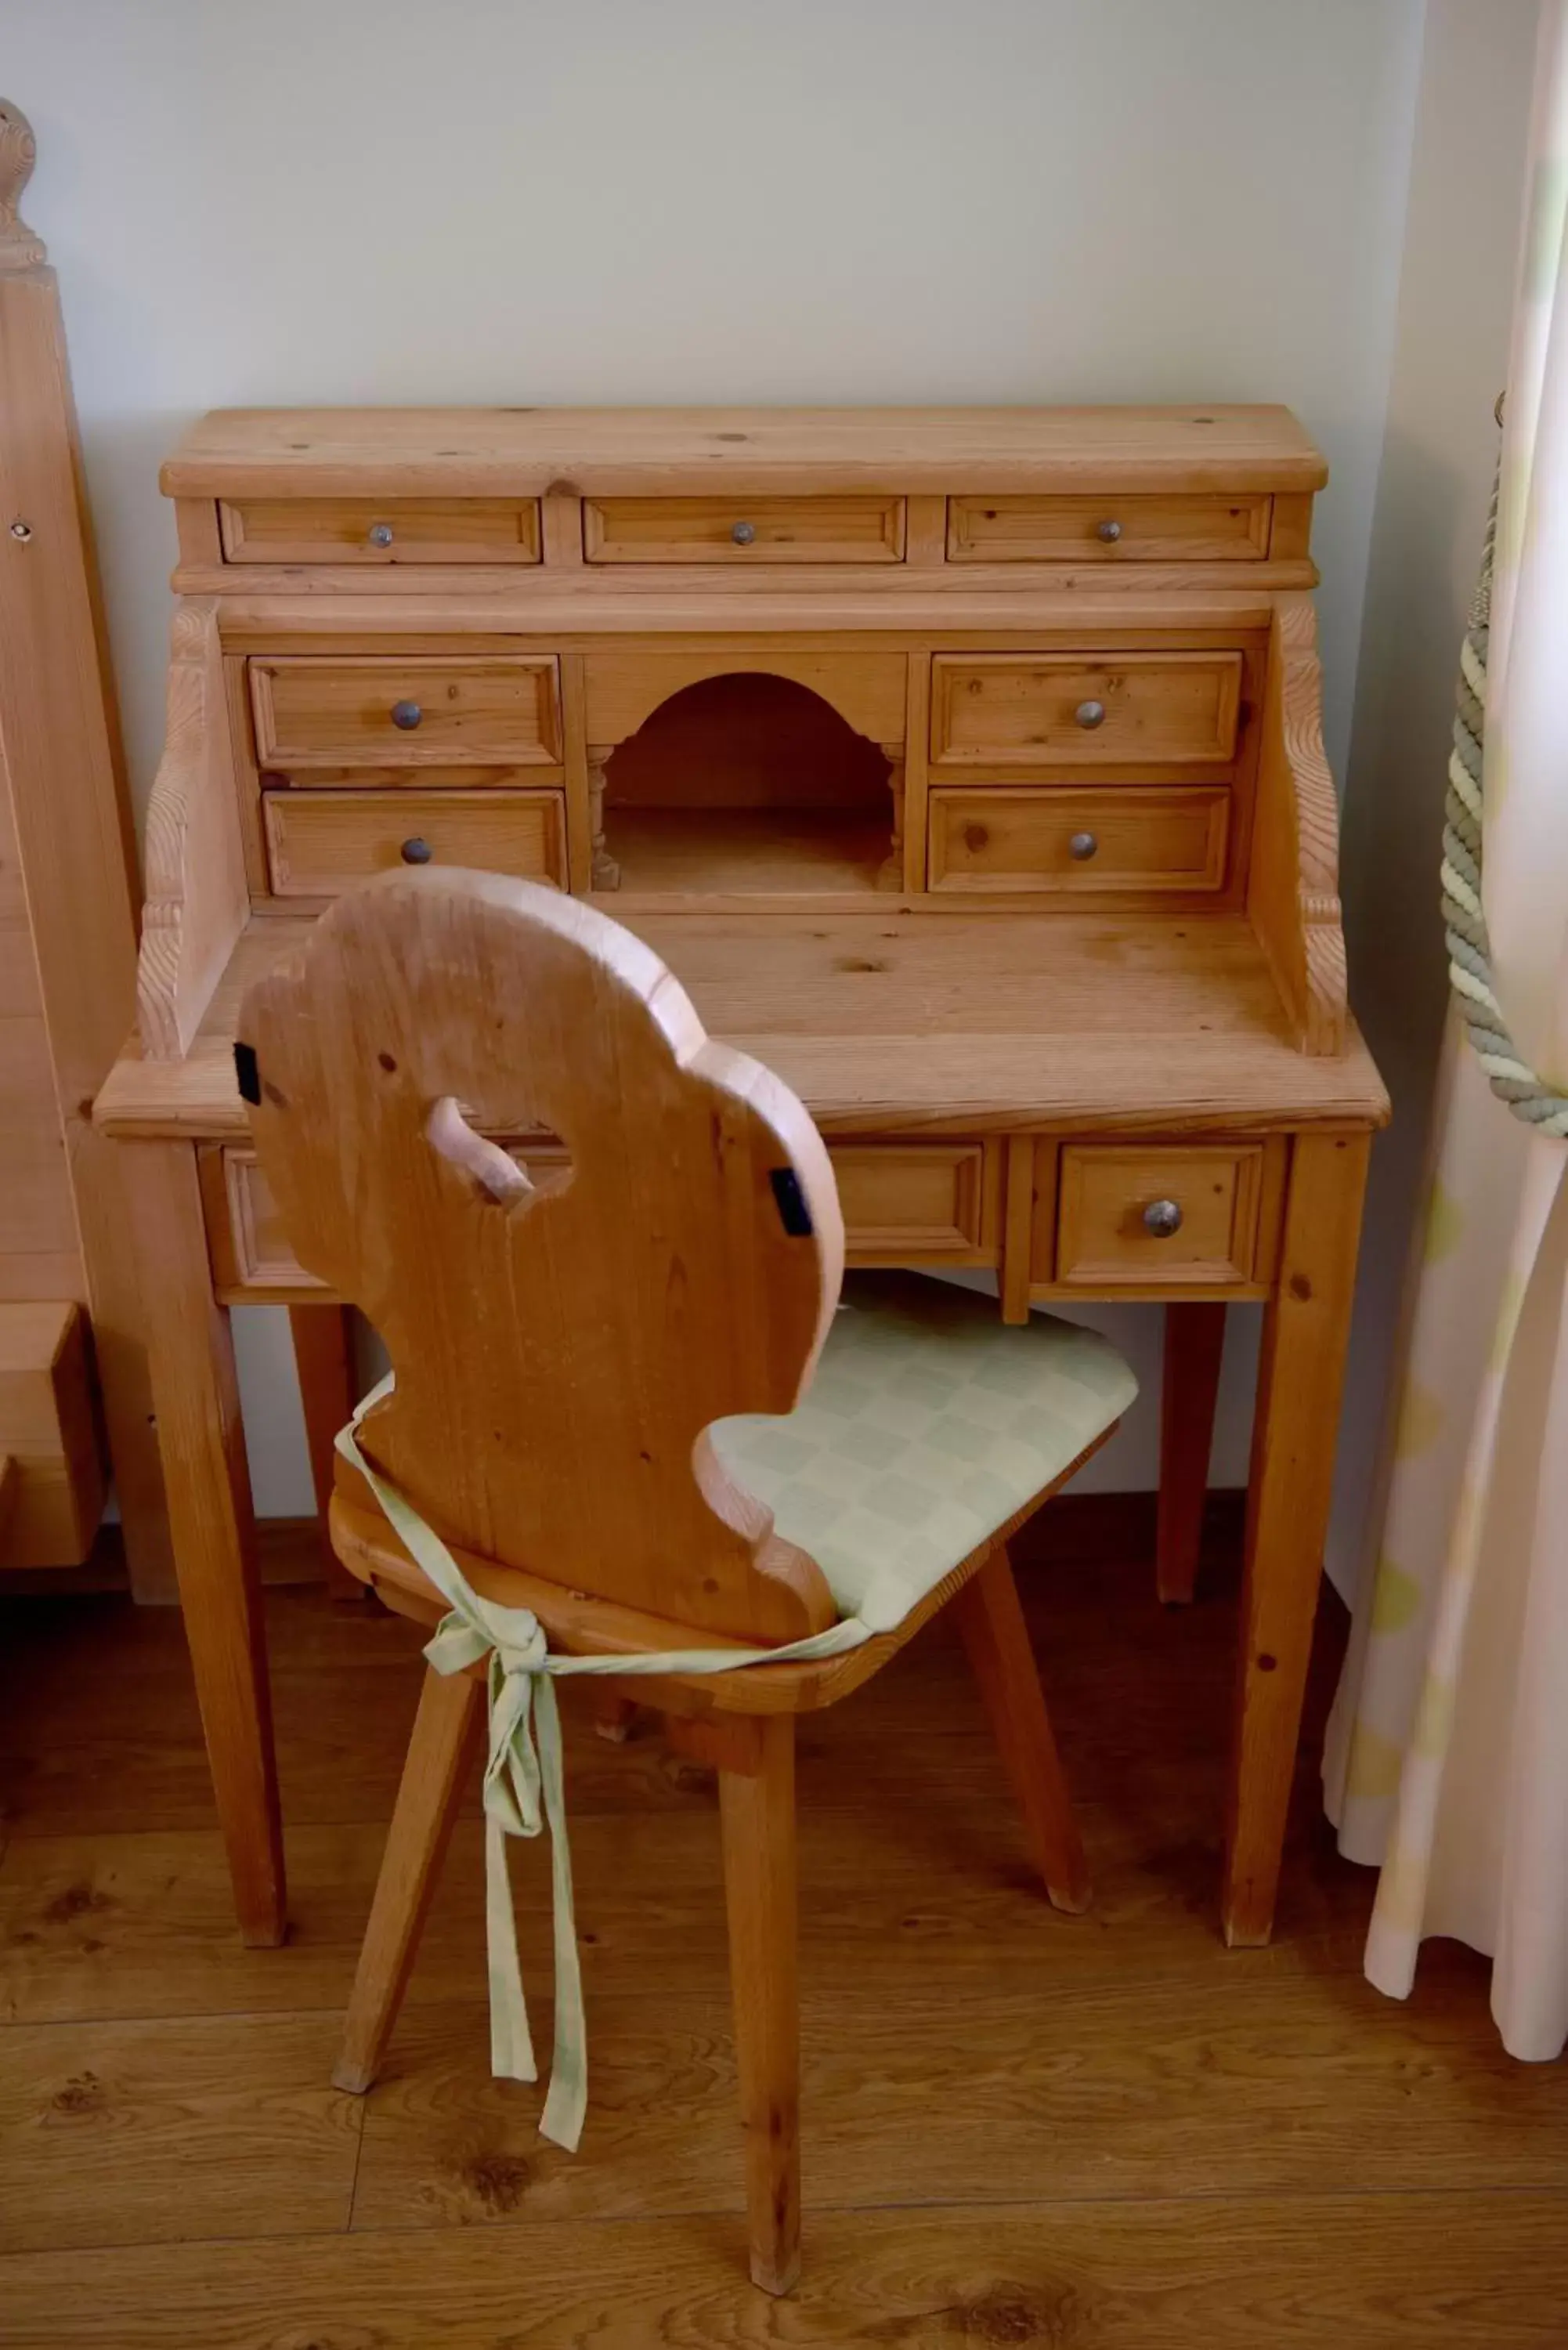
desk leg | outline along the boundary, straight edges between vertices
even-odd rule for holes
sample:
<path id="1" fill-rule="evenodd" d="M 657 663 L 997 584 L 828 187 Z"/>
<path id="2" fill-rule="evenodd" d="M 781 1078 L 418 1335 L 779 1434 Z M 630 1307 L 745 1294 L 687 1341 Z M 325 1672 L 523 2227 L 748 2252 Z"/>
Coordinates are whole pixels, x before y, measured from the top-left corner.
<path id="1" fill-rule="evenodd" d="M 1157 1588 L 1161 1603 L 1189 1603 L 1193 1599 L 1199 1561 L 1225 1329 L 1226 1308 L 1223 1303 L 1171 1301 L 1165 1308 L 1157 1540 Z"/>
<path id="2" fill-rule="evenodd" d="M 1222 1914 L 1225 1940 L 1231 1946 L 1261 1946 L 1270 1939 L 1321 1573 L 1355 1278 L 1369 1136 L 1298 1135 L 1293 1145 L 1282 1256 L 1273 1295 L 1266 1309 L 1250 1482 L 1236 1706 L 1231 1769 Z"/>
<path id="3" fill-rule="evenodd" d="M 130 1189 L 147 1299 L 150 1363 L 179 1590 L 212 1775 L 243 1939 L 254 1947 L 281 1944 L 286 1933 L 284 1863 L 253 1510 L 228 1315 L 213 1298 L 194 1149 L 178 1141 L 122 1145 L 126 1181 Z"/>

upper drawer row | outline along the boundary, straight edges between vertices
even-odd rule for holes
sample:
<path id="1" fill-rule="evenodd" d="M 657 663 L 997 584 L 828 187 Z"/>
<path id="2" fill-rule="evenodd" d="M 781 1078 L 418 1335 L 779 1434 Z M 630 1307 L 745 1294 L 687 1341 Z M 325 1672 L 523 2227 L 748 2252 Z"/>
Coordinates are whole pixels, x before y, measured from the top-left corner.
<path id="1" fill-rule="evenodd" d="M 588 564 L 898 564 L 906 560 L 906 501 L 899 496 L 839 495 L 732 500 L 706 497 L 584 499 L 581 505 L 583 557 Z M 1270 495 L 1107 495 L 952 496 L 946 501 L 946 559 L 950 562 L 1257 561 L 1269 556 L 1273 503 Z M 542 558 L 541 508 L 533 499 L 314 499 L 242 500 L 219 505 L 223 557 L 233 564 L 535 564 Z"/>
<path id="2" fill-rule="evenodd" d="M 971 770 L 1219 768 L 1235 758 L 1244 660 L 1239 650 L 1095 652 L 935 654 L 931 659 L 929 759 L 936 767 Z M 416 655 L 254 658 L 248 665 L 258 765 L 292 774 L 359 766 L 431 767 L 556 766 L 564 758 L 557 663 L 554 655 Z M 586 681 L 590 737 L 618 742 L 627 729 L 611 718 L 623 670 L 619 657 L 593 655 Z M 901 698 L 903 656 L 862 656 L 866 669 L 890 678 Z M 668 671 L 671 691 L 687 681 L 678 656 Z M 643 657 L 642 670 L 659 676 L 659 655 Z"/>

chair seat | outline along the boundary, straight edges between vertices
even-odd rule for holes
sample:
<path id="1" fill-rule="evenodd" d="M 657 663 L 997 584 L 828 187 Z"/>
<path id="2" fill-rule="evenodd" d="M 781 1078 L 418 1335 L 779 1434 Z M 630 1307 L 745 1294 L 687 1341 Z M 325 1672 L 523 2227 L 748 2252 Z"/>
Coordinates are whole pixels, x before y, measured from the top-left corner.
<path id="1" fill-rule="evenodd" d="M 710 1435 L 725 1469 L 774 1512 L 777 1532 L 816 1559 L 840 1611 L 878 1632 L 893 1629 L 943 1578 L 1063 1475 L 1119 1418 L 1137 1395 L 1137 1381 L 1121 1355 L 1099 1334 L 1041 1313 L 1021 1327 L 1002 1324 L 994 1299 L 908 1273 L 850 1275 L 810 1389 L 790 1416 L 741 1415 L 715 1422 Z"/>

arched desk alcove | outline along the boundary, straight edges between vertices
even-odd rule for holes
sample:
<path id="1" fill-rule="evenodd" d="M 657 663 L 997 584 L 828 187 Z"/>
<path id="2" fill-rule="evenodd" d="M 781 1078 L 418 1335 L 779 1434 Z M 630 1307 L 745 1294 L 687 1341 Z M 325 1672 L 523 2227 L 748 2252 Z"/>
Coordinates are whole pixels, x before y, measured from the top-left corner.
<path id="1" fill-rule="evenodd" d="M 660 892 L 721 889 L 740 891 L 899 889 L 902 886 L 905 663 L 898 657 L 746 653 L 725 656 L 659 654 L 645 671 L 618 677 L 613 712 L 590 691 L 588 768 L 595 889 Z M 604 739 L 609 715 L 618 722 L 615 740 Z"/>

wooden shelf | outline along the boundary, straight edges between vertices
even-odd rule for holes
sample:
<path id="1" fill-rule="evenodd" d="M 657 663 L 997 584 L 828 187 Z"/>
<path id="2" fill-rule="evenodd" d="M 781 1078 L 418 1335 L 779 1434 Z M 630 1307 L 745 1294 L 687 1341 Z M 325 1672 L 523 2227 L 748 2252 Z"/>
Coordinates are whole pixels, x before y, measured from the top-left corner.
<path id="1" fill-rule="evenodd" d="M 621 891 L 717 896 L 846 891 L 858 896 L 898 888 L 902 878 L 890 870 L 891 827 L 870 811 L 819 808 L 655 808 L 610 806 L 606 813 L 606 848 L 619 866 Z"/>

